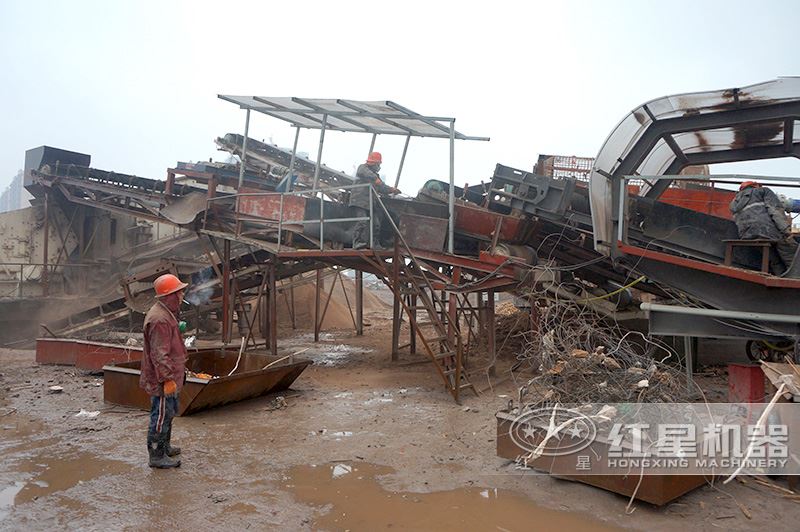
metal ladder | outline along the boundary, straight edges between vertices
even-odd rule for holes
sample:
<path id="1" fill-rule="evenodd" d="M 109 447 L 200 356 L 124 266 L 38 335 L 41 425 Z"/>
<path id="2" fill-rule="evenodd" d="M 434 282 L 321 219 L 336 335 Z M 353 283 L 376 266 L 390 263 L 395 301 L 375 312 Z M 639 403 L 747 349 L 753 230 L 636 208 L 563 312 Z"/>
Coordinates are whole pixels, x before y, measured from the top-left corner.
<path id="1" fill-rule="evenodd" d="M 447 304 L 437 294 L 428 277 L 398 229 L 379 197 L 376 195 L 377 202 L 384 211 L 395 233 L 395 246 L 392 261 L 392 271 L 388 270 L 386 263 L 376 254 L 374 263 L 382 272 L 383 282 L 391 289 L 401 305 L 422 344 L 424 350 L 436 369 L 448 391 L 459 405 L 461 392 L 467 389 L 478 395 L 478 391 L 470 381 L 463 368 L 463 342 L 457 320 L 442 319 L 449 314 Z M 433 327 L 432 334 L 425 335 L 416 320 L 416 311 L 419 308 L 425 309 Z M 415 297 L 421 303 L 421 307 L 412 307 L 405 296 Z"/>

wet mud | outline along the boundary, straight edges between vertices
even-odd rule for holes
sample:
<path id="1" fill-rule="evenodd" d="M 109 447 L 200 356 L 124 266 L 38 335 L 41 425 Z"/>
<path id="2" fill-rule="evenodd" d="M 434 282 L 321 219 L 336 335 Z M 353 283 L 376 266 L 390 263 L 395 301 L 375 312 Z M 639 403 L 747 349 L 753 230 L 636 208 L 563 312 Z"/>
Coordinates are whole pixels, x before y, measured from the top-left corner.
<path id="1" fill-rule="evenodd" d="M 526 498 L 504 489 L 475 487 L 425 493 L 387 490 L 379 483 L 378 478 L 396 473 L 392 468 L 363 463 L 331 463 L 314 466 L 300 466 L 292 468 L 284 485 L 299 501 L 313 505 L 318 514 L 313 523 L 314 527 L 327 530 L 378 530 L 382 529 L 403 530 L 459 531 L 468 530 L 546 530 L 599 531 L 620 530 L 597 520 L 567 512 L 541 508 Z"/>

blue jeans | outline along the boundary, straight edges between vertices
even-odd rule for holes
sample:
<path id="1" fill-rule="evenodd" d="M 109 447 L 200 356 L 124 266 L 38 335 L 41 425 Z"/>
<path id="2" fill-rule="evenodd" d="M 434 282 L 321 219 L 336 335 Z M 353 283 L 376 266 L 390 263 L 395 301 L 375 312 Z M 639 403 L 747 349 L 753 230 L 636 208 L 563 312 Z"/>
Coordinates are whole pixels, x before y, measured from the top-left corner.
<path id="1" fill-rule="evenodd" d="M 158 396 L 151 396 L 151 405 L 149 429 L 149 434 L 155 437 L 160 436 L 166 437 L 171 430 L 173 417 L 177 414 L 178 408 L 178 393 L 174 397 Z"/>

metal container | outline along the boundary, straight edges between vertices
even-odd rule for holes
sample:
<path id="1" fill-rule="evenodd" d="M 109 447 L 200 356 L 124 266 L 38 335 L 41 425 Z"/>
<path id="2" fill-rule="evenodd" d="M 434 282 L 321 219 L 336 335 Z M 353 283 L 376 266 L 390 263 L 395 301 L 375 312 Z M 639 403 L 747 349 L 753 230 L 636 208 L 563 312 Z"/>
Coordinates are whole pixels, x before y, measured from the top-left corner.
<path id="1" fill-rule="evenodd" d="M 573 453 L 559 456 L 550 456 L 544 455 L 528 463 L 530 467 L 547 473 L 554 477 L 581 482 L 629 497 L 635 493 L 635 498 L 652 504 L 661 506 L 707 483 L 712 478 L 699 475 L 659 475 L 645 474 L 640 478 L 638 471 L 632 471 L 630 475 L 604 474 L 575 474 L 576 457 Z M 511 460 L 516 460 L 520 457 L 526 455 L 528 451 L 520 447 L 509 434 L 518 417 L 506 411 L 501 411 L 496 414 L 497 424 L 497 456 Z M 608 443 L 596 439 L 585 449 L 584 453 L 599 456 L 607 456 Z M 543 432 L 538 431 L 538 438 L 542 438 Z M 563 439 L 568 440 L 569 436 L 565 435 Z"/>
<path id="2" fill-rule="evenodd" d="M 142 357 L 142 347 L 131 346 L 64 338 L 38 338 L 36 342 L 36 362 L 40 364 L 49 364 L 70 365 L 82 370 L 97 371 L 101 370 L 105 365 L 126 362 L 138 361 Z"/>
<path id="3" fill-rule="evenodd" d="M 195 373 L 204 373 L 222 376 L 211 380 L 188 377 L 180 394 L 178 415 L 187 415 L 202 410 L 286 390 L 312 362 L 308 359 L 290 363 L 285 361 L 265 369 L 261 368 L 279 358 L 260 354 L 244 354 L 235 373 L 228 375 L 235 366 L 238 355 L 237 351 L 208 350 L 190 354 L 187 363 L 187 369 Z M 104 366 L 104 401 L 112 403 L 150 410 L 150 398 L 139 386 L 141 361 Z"/>
<path id="4" fill-rule="evenodd" d="M 438 218 L 404 212 L 400 214 L 400 221 L 399 230 L 405 241 L 411 249 L 417 249 L 442 253 L 447 235 L 448 221 L 446 218 Z"/>

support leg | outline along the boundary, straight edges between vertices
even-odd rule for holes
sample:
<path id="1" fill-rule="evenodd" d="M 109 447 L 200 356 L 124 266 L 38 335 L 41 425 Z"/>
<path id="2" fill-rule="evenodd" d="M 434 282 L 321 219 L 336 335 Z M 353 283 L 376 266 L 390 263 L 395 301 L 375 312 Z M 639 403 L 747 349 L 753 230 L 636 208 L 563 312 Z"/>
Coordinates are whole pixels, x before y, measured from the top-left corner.
<path id="1" fill-rule="evenodd" d="M 490 364 L 488 371 L 489 371 L 489 376 L 493 377 L 496 376 L 496 331 L 495 308 L 495 294 L 493 290 L 489 290 L 487 293 L 487 297 L 485 313 L 484 312 L 487 335 L 487 347 Z"/>
<path id="2" fill-rule="evenodd" d="M 355 278 L 355 294 L 356 302 L 355 300 L 356 310 L 356 336 L 363 336 L 363 272 L 357 270 Z"/>
<path id="3" fill-rule="evenodd" d="M 394 246 L 392 283 L 396 288 L 393 298 L 393 313 L 392 336 L 391 361 L 397 361 L 399 357 L 399 347 L 400 325 L 401 317 L 400 308 L 401 304 L 400 299 L 402 297 L 399 278 L 400 266 L 400 256 L 398 243 Z"/>
<path id="4" fill-rule="evenodd" d="M 320 321 L 320 293 L 322 280 L 321 269 L 317 269 L 316 272 L 315 295 L 314 329 L 314 342 L 319 342 L 319 336 L 321 324 Z"/>
<path id="5" fill-rule="evenodd" d="M 269 343 L 271 354 L 277 357 L 277 298 L 276 275 L 276 266 L 275 262 L 271 262 L 268 268 L 268 273 L 269 277 L 268 284 L 268 313 L 269 335 Z"/>

